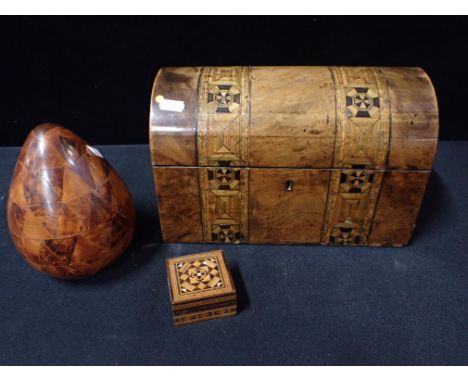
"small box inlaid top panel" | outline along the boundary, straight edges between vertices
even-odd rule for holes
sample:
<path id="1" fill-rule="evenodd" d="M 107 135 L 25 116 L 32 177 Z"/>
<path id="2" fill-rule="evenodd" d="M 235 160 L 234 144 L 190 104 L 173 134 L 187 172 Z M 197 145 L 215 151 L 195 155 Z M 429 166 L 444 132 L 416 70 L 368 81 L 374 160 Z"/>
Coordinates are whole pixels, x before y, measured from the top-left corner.
<path id="1" fill-rule="evenodd" d="M 174 304 L 199 300 L 231 294 L 235 292 L 229 271 L 226 265 L 222 250 L 208 252 L 168 259 L 166 263 L 172 299 Z"/>
<path id="2" fill-rule="evenodd" d="M 192 261 L 182 261 L 175 264 L 177 275 L 179 292 L 182 294 L 195 293 L 210 289 L 218 288 L 222 288 L 224 284 L 220 277 L 220 274 L 217 259 L 214 257 Z"/>

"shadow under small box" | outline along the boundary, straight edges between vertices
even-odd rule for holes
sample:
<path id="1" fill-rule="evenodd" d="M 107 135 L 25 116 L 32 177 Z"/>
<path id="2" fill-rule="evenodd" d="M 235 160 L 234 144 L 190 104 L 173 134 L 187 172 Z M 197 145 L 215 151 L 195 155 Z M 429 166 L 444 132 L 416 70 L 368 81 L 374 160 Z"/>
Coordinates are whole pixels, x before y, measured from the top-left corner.
<path id="1" fill-rule="evenodd" d="M 235 315 L 237 311 L 237 299 L 236 290 L 222 250 L 207 252 L 167 259 L 166 264 L 174 322 L 178 326 L 213 319 Z"/>

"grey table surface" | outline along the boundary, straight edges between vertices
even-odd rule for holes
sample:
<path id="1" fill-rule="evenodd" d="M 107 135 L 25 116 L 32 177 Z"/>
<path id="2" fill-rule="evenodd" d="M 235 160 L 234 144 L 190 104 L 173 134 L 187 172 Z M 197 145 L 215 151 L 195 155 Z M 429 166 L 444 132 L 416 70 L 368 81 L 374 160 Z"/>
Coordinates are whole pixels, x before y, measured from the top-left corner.
<path id="1" fill-rule="evenodd" d="M 25 263 L 16 251 L 9 236 L 5 216 L 9 183 L 19 148 L 0 147 L 0 365 L 67 365 L 71 364 L 130 365 L 186 364 L 237 365 L 409 365 L 468 364 L 468 253 L 467 249 L 468 225 L 468 142 L 440 142 L 434 169 L 411 245 L 401 249 L 255 245 L 223 246 L 239 292 L 239 314 L 234 317 L 177 328 L 173 326 L 163 261 L 168 257 L 219 248 L 210 244 L 166 244 L 161 242 L 148 146 L 97 146 L 130 187 L 137 211 L 137 230 L 133 244 L 117 263 L 91 278 L 79 281 L 58 280 L 36 272 Z"/>

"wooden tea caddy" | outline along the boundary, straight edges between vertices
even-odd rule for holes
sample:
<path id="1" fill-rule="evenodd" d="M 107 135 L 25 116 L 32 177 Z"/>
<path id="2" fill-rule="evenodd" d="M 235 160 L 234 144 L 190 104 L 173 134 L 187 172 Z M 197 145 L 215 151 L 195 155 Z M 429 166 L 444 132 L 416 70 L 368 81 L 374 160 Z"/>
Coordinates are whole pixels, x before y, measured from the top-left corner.
<path id="1" fill-rule="evenodd" d="M 395 246 L 407 245 L 411 237 L 430 174 L 436 150 L 439 127 L 437 101 L 430 79 L 421 68 L 329 67 L 189 67 L 161 69 L 156 76 L 151 97 L 150 132 L 151 155 L 163 240 L 172 242 L 258 243 Z"/>

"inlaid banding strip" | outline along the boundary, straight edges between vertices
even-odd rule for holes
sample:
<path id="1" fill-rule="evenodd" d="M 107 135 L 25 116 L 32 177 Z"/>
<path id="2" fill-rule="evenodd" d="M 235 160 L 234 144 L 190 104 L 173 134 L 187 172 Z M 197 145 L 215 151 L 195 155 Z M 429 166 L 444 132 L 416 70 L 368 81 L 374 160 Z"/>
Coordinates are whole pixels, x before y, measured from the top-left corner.
<path id="1" fill-rule="evenodd" d="M 209 67 L 202 70 L 200 81 L 199 94 L 198 127 L 198 165 L 203 166 L 245 166 L 248 162 L 249 110 L 249 67 Z"/>
<path id="2" fill-rule="evenodd" d="M 248 235 L 248 169 L 232 168 L 212 167 L 214 168 L 203 168 L 199 171 L 202 202 L 202 215 L 204 236 L 205 242 L 214 242 L 236 244 L 247 241 Z"/>
<path id="3" fill-rule="evenodd" d="M 352 68 L 332 67 L 331 70 L 335 84 L 337 115 L 336 137 L 333 166 L 322 232 L 322 244 L 366 245 L 383 177 L 383 171 L 373 171 L 385 169 L 390 133 L 390 101 L 385 79 L 379 70 L 372 68 Z"/>
<path id="4" fill-rule="evenodd" d="M 199 180 L 202 205 L 202 214 L 204 237 L 205 242 L 239 243 L 248 239 L 248 171 L 235 166 L 248 166 L 248 155 L 250 84 L 249 78 L 250 70 L 246 67 L 211 67 L 203 69 L 200 77 L 197 139 L 198 145 L 198 165 L 203 166 L 220 166 L 209 168 L 201 168 L 199 172 Z"/>

